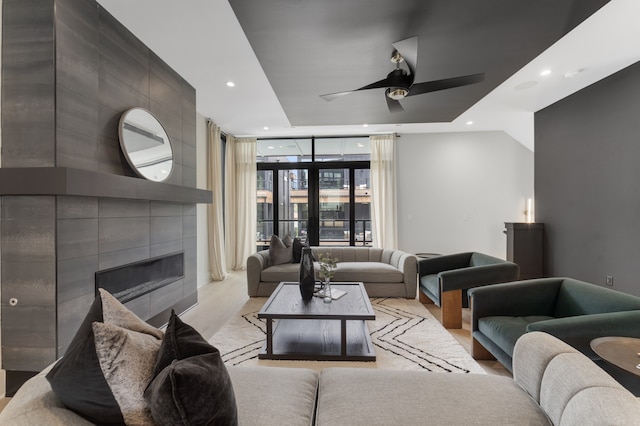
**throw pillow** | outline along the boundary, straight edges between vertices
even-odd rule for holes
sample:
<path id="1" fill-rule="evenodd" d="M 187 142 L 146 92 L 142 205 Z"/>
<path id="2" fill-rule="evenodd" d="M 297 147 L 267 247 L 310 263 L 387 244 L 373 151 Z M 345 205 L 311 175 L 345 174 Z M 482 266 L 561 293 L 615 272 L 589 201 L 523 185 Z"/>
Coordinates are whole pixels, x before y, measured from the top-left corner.
<path id="1" fill-rule="evenodd" d="M 161 425 L 193 425 L 197 424 L 218 425 L 237 425 L 237 411 L 234 392 L 229 375 L 217 349 L 206 341 L 195 329 L 181 321 L 173 310 L 159 351 L 154 373 L 144 395 L 155 421 Z"/>
<path id="2" fill-rule="evenodd" d="M 300 239 L 296 237 L 293 241 L 293 258 L 292 263 L 300 263 L 301 261 L 303 248 L 310 248 L 310 246 L 308 242 L 303 243 Z M 314 262 L 317 261 L 314 256 L 311 252 L 311 257 Z"/>
<path id="3" fill-rule="evenodd" d="M 164 368 L 168 366 L 175 360 L 179 360 L 202 354 L 211 353 L 218 353 L 217 349 L 206 341 L 194 328 L 182 321 L 178 315 L 172 309 L 169 321 L 166 328 L 165 334 L 159 349 L 154 369 L 151 376 L 152 379 L 160 373 Z"/>
<path id="4" fill-rule="evenodd" d="M 147 334 L 157 339 L 162 338 L 162 332 L 147 324 L 131 312 L 116 299 L 103 289 L 99 289 L 99 293 L 93 303 L 66 351 L 64 355 L 54 366 L 46 376 L 55 394 L 65 406 L 94 423 L 105 424 L 123 424 L 124 420 L 122 413 L 117 401 L 104 376 L 96 351 L 96 344 L 93 328 L 93 322 L 115 322 L 115 325 Z"/>
<path id="5" fill-rule="evenodd" d="M 95 322 L 92 325 L 95 342 L 96 353 L 102 371 L 122 414 L 125 425 L 154 425 L 151 413 L 144 399 L 143 394 L 150 378 L 155 363 L 155 359 L 161 342 L 151 335 L 129 330 L 113 325 Z"/>
<path id="6" fill-rule="evenodd" d="M 300 263 L 301 259 L 302 251 L 304 245 L 300 239 L 296 237 L 297 238 L 294 238 L 292 246 L 293 246 L 293 258 L 292 263 Z"/>
<path id="7" fill-rule="evenodd" d="M 291 263 L 293 256 L 293 245 L 288 246 L 275 234 L 271 237 L 269 249 L 270 265 L 278 265 L 286 263 Z"/>

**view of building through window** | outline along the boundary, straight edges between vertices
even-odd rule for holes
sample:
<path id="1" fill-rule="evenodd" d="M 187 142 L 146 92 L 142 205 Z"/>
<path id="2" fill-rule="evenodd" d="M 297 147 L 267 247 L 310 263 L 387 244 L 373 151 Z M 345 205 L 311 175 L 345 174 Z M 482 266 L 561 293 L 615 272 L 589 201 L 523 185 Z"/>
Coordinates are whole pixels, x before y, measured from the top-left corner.
<path id="1" fill-rule="evenodd" d="M 326 138 L 258 140 L 257 205 L 257 229 L 256 242 L 259 250 L 267 247 L 273 233 L 283 237 L 288 234 L 312 245 L 371 245 L 371 226 L 370 207 L 371 193 L 369 164 L 370 152 L 368 136 L 348 138 Z"/>

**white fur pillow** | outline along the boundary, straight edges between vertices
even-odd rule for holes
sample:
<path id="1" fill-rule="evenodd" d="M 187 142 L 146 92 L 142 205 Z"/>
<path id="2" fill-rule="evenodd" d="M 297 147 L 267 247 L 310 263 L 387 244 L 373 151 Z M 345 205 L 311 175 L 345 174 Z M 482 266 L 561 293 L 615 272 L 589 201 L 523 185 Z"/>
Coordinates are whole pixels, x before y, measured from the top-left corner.
<path id="1" fill-rule="evenodd" d="M 151 425 L 155 424 L 143 395 L 152 373 L 161 341 L 150 335 L 130 330 L 110 324 L 95 322 L 92 325 L 94 335 L 96 355 L 105 378 L 119 406 L 126 425 Z"/>

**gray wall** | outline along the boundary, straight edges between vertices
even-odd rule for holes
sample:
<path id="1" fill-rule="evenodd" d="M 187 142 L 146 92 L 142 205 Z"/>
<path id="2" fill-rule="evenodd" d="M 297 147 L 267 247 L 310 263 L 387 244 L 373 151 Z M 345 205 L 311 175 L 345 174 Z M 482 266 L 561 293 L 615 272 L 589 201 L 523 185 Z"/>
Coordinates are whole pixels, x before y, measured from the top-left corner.
<path id="1" fill-rule="evenodd" d="M 196 131 L 195 90 L 174 71 L 93 0 L 4 0 L 3 35 L 3 144 L 2 167 L 69 167 L 127 176 L 136 176 L 127 163 L 118 143 L 117 123 L 123 111 L 134 106 L 147 108 L 163 123 L 171 139 L 176 158 L 175 170 L 167 183 L 192 187 L 196 187 Z"/>
<path id="2" fill-rule="evenodd" d="M 629 67 L 535 114 L 535 183 L 537 220 L 545 223 L 545 269 L 547 275 L 573 277 L 604 286 L 607 275 L 613 276 L 614 289 L 640 296 L 640 275 L 637 267 L 640 256 L 640 131 L 640 62 Z"/>
<path id="3" fill-rule="evenodd" d="M 196 131 L 195 90 L 93 0 L 3 0 L 3 30 L 2 167 L 66 167 L 135 178 L 119 148 L 117 126 L 121 112 L 138 105 L 148 109 L 160 119 L 172 140 L 177 163 L 168 184 L 196 188 Z M 185 278 L 129 304 L 143 318 L 160 317 L 175 305 L 177 310 L 197 302 L 196 205 L 148 200 L 141 192 L 135 200 L 93 197 L 49 196 L 3 196 L 1 206 L 2 361 L 4 369 L 14 371 L 38 371 L 63 353 L 94 298 L 94 271 L 181 250 L 185 252 Z M 18 305 L 10 307 L 8 300 L 18 298 Z"/>

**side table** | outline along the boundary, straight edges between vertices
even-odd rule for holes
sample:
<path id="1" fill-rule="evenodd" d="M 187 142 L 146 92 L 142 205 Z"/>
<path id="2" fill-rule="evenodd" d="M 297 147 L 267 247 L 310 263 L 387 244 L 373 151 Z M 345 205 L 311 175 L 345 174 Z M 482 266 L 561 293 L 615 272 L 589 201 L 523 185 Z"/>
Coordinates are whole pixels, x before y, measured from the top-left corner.
<path id="1" fill-rule="evenodd" d="M 622 337 L 613 336 L 609 337 L 600 337 L 595 339 L 590 342 L 591 349 L 604 360 L 635 375 L 640 376 L 640 338 Z"/>

